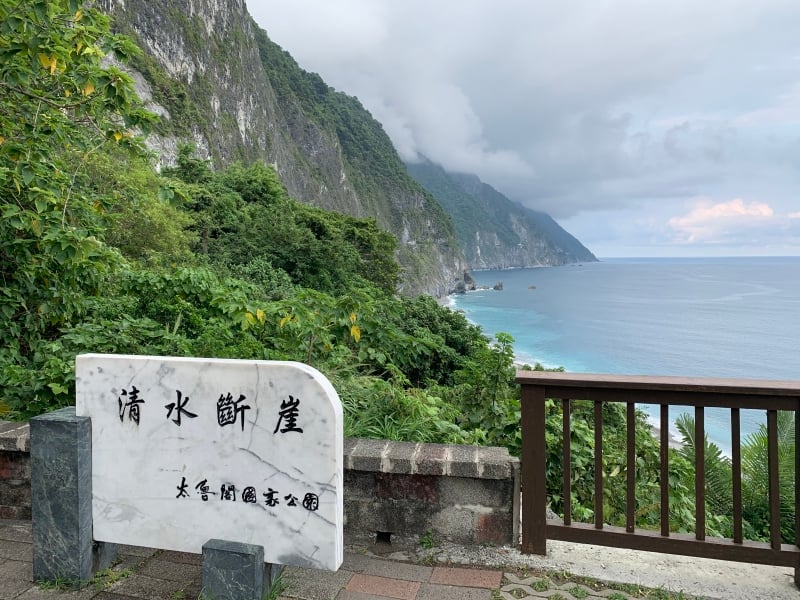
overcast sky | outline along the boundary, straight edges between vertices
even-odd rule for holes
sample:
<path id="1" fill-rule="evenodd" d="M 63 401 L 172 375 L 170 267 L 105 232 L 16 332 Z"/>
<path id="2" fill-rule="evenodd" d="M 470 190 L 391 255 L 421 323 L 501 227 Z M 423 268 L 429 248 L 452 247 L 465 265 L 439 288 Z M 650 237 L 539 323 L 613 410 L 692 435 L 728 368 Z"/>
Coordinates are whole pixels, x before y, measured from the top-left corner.
<path id="1" fill-rule="evenodd" d="M 382 124 L 403 158 L 409 161 L 421 153 L 451 170 L 474 173 L 514 200 L 550 214 L 599 256 L 800 255 L 800 1 L 794 0 L 288 0 L 246 0 L 251 16 L 307 70 L 318 72 L 330 86 L 357 97 Z"/>

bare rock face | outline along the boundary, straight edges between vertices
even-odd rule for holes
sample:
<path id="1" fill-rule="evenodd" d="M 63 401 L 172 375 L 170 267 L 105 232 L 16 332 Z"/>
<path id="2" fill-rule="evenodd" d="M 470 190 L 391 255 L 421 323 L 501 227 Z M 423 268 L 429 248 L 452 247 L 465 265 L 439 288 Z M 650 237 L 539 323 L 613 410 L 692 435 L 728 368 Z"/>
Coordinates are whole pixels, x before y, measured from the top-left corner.
<path id="1" fill-rule="evenodd" d="M 400 291 L 405 294 L 427 293 L 438 296 L 446 294 L 466 267 L 450 218 L 434 198 L 410 178 L 384 130 L 357 101 L 328 87 L 317 75 L 303 71 L 290 56 L 270 40 L 248 14 L 243 0 L 188 0 L 179 3 L 166 0 L 101 0 L 100 7 L 113 16 L 115 29 L 132 36 L 146 54 L 127 67 L 134 70 L 138 89 L 150 108 L 162 116 L 162 125 L 149 139 L 164 165 L 174 164 L 179 144 L 191 141 L 218 168 L 234 163 L 267 162 L 275 167 L 292 197 L 303 202 L 359 217 L 374 218 L 381 227 L 394 234 L 400 242 L 397 257 L 405 273 Z"/>

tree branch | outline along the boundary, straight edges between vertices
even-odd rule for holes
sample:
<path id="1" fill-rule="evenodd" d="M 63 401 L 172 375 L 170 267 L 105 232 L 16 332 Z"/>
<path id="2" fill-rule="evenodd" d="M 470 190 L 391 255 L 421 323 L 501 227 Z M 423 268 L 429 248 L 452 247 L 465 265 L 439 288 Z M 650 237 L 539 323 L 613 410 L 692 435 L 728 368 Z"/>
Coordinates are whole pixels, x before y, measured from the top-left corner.
<path id="1" fill-rule="evenodd" d="M 78 102 L 68 103 L 60 103 L 47 97 L 36 94 L 26 89 L 11 85 L 0 80 L 0 88 L 4 88 L 13 93 L 17 93 L 46 104 L 54 108 L 61 110 L 71 110 L 85 105 L 92 100 L 88 97 Z"/>

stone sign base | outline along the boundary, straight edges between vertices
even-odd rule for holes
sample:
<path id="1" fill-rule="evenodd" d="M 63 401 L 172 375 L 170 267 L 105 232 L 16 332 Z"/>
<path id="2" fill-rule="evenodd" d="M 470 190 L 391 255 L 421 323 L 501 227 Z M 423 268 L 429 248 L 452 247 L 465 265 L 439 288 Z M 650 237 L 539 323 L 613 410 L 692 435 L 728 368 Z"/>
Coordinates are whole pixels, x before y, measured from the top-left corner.
<path id="1" fill-rule="evenodd" d="M 91 453 L 91 423 L 89 417 L 76 417 L 74 406 L 32 418 L 30 423 L 33 560 L 33 578 L 37 581 L 53 581 L 72 582 L 77 589 L 85 584 L 96 571 L 110 566 L 116 555 L 116 545 L 92 541 Z"/>
<path id="2" fill-rule="evenodd" d="M 260 600 L 271 591 L 272 585 L 283 565 L 264 564 L 264 549 L 260 546 L 216 539 L 211 539 L 202 547 L 202 596 L 216 600 Z"/>

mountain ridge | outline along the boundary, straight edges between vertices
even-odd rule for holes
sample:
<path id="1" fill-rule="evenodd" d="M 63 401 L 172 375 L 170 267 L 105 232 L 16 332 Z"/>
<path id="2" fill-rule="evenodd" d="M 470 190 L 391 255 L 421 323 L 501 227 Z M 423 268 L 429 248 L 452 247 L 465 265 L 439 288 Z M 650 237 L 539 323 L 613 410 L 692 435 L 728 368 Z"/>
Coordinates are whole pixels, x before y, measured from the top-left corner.
<path id="1" fill-rule="evenodd" d="M 598 260 L 580 241 L 566 231 L 548 214 L 531 209 L 513 201 L 475 175 L 449 172 L 439 165 L 421 156 L 418 162 L 406 162 L 408 173 L 436 197 L 452 217 L 459 242 L 471 269 L 497 269 L 542 266 L 553 266 L 578 262 L 592 262 Z"/>
<path id="2" fill-rule="evenodd" d="M 200 157 L 210 159 L 216 169 L 238 163 L 266 162 L 275 168 L 291 196 L 304 203 L 354 216 L 371 218 L 398 239 L 397 259 L 403 270 L 400 292 L 407 295 L 425 293 L 439 297 L 452 291 L 470 268 L 483 268 L 484 263 L 465 259 L 469 249 L 457 235 L 456 221 L 450 208 L 409 174 L 382 125 L 355 98 L 330 88 L 318 74 L 305 71 L 252 20 L 242 0 L 189 0 L 178 5 L 161 0 L 100 0 L 101 7 L 112 16 L 115 29 L 132 37 L 144 51 L 131 65 L 139 93 L 163 119 L 149 142 L 166 166 L 174 164 L 180 143 L 194 143 Z M 530 264 L 561 264 L 561 259 L 543 259 Z M 515 219 L 512 226 L 526 229 L 525 219 Z M 520 262 L 514 256 L 507 261 L 509 267 Z"/>

